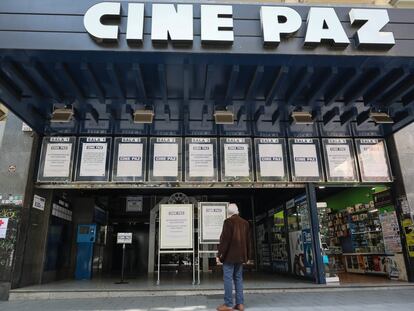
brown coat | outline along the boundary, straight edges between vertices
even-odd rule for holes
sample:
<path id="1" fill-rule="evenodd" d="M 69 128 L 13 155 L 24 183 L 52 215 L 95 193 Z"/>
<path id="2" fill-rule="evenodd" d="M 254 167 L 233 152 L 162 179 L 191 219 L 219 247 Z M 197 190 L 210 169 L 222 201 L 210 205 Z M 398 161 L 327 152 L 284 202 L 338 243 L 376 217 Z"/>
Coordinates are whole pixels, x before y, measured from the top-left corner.
<path id="1" fill-rule="evenodd" d="M 218 247 L 218 256 L 221 262 L 232 263 L 246 263 L 251 257 L 251 253 L 250 232 L 249 223 L 238 215 L 233 215 L 224 221 L 223 227 L 220 239 L 220 243 Z"/>

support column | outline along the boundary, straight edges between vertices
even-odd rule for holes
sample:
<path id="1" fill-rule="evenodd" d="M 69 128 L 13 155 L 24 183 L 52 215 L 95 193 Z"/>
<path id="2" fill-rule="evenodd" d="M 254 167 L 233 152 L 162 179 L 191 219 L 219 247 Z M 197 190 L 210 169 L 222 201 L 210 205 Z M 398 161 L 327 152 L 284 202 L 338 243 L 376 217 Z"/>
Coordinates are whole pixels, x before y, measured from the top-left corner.
<path id="1" fill-rule="evenodd" d="M 316 196 L 315 185 L 307 182 L 306 187 L 307 198 L 309 209 L 311 224 L 311 229 L 313 250 L 315 265 L 315 282 L 318 284 L 326 284 L 326 280 L 323 260 L 321 252 L 321 248 L 319 234 L 319 221 L 317 207 L 317 200 Z"/>

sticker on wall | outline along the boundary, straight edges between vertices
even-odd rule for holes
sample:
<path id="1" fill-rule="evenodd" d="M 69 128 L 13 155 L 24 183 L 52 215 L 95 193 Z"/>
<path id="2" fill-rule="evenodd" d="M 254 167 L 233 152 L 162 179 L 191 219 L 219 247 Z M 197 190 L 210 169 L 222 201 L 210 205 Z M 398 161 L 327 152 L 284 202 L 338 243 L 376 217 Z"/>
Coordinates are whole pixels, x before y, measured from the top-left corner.
<path id="1" fill-rule="evenodd" d="M 33 199 L 33 203 L 32 207 L 42 211 L 44 211 L 45 205 L 45 198 L 42 197 L 38 195 L 34 195 Z"/>
<path id="2" fill-rule="evenodd" d="M 0 218 L 0 239 L 5 239 L 7 234 L 8 222 L 9 218 Z"/>

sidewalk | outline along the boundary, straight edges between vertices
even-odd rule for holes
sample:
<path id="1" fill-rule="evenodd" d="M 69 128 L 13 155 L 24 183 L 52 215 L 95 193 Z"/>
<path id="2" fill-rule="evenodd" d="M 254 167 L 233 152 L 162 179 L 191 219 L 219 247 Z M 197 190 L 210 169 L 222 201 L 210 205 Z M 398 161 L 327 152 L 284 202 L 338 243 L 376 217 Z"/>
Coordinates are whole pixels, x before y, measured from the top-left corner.
<path id="1" fill-rule="evenodd" d="M 384 288 L 382 289 L 364 289 L 328 291 L 316 291 L 310 292 L 302 291 L 282 293 L 246 294 L 245 298 L 247 310 L 255 311 L 274 310 L 304 311 L 329 310 L 345 310 L 354 311 L 359 310 L 392 311 L 414 310 L 414 288 Z M 43 300 L 23 300 L 0 302 L 0 311 L 44 311 L 75 310 L 89 311 L 96 310 L 159 311 L 200 311 L 215 310 L 216 306 L 222 303 L 222 295 L 211 295 L 207 296 L 185 296 L 149 297 L 107 298 Z"/>

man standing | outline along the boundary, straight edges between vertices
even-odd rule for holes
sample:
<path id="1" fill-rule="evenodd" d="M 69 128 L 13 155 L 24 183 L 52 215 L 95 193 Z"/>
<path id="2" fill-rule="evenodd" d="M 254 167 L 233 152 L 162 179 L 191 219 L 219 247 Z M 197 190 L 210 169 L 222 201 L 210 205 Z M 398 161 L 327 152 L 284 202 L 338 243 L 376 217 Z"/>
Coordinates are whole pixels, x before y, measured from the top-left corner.
<path id="1" fill-rule="evenodd" d="M 218 254 L 216 260 L 218 264 L 223 263 L 224 285 L 224 304 L 217 307 L 217 311 L 244 310 L 243 281 L 243 263 L 248 263 L 251 253 L 250 234 L 249 223 L 238 215 L 239 213 L 237 205 L 233 203 L 228 205 L 228 217 L 224 222 L 219 244 L 218 249 Z M 233 289 L 233 282 L 234 282 L 236 294 L 236 304 L 233 308 L 233 297 L 232 293 Z"/>

